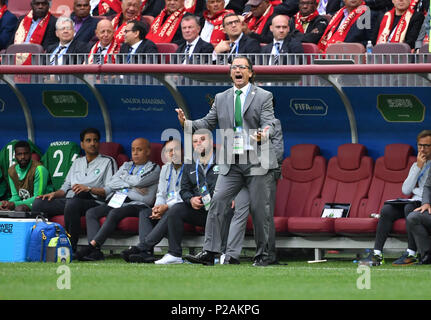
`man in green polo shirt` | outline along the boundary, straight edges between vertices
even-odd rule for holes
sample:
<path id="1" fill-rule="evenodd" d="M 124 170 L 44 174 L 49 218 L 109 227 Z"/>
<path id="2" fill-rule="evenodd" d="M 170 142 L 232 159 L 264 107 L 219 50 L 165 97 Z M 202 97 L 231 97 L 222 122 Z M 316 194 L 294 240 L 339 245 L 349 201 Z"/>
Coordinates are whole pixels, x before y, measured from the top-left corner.
<path id="1" fill-rule="evenodd" d="M 31 148 L 28 142 L 24 141 L 18 141 L 14 147 L 16 163 L 8 169 L 8 179 L 11 192 L 11 198 L 7 201 L 2 201 L 0 204 L 0 210 L 31 211 L 33 200 L 38 196 L 44 194 L 46 191 L 49 172 L 40 162 L 31 160 Z"/>

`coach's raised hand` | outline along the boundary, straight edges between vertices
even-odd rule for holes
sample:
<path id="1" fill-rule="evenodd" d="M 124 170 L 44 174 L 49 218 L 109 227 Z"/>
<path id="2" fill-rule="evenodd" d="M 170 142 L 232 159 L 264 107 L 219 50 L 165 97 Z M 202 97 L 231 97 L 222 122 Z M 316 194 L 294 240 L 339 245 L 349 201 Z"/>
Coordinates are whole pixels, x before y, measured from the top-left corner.
<path id="1" fill-rule="evenodd" d="M 178 115 L 178 119 L 182 127 L 184 127 L 184 122 L 185 124 L 186 118 L 184 112 L 181 108 L 176 108 L 175 111 L 176 111 Z"/>

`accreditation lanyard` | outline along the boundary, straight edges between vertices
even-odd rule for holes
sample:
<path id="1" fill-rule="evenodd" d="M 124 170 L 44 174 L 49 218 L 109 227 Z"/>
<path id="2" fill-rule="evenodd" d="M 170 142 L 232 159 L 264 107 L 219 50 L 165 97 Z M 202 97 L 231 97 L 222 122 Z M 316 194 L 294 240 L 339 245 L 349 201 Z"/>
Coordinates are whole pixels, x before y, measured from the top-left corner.
<path id="1" fill-rule="evenodd" d="M 419 182 L 421 178 L 430 167 L 431 165 L 431 160 L 421 172 L 419 176 L 418 175 L 417 183 L 419 186 Z"/>
<path id="2" fill-rule="evenodd" d="M 133 175 L 133 170 L 135 169 L 136 165 L 133 163 L 131 168 L 128 173 L 130 174 L 128 175 Z M 124 193 L 127 193 L 128 192 L 128 188 L 126 188 L 122 189 L 123 194 Z M 144 166 L 142 166 L 140 170 L 137 170 L 137 174 L 138 174 L 142 171 Z"/>
<path id="3" fill-rule="evenodd" d="M 195 172 L 196 176 L 196 179 L 198 190 L 200 190 L 199 178 L 199 174 L 198 170 L 199 166 L 199 157 L 196 161 L 196 168 Z M 206 169 L 203 169 L 204 173 L 205 181 L 205 185 L 206 183 L 206 176 L 208 171 L 212 164 L 213 160 L 213 156 L 212 156 L 207 165 Z"/>
<path id="4" fill-rule="evenodd" d="M 174 191 L 176 191 L 181 180 L 181 177 L 183 172 L 184 164 L 183 164 L 180 171 L 178 176 L 176 182 L 175 186 Z M 166 193 L 170 192 L 169 191 L 170 185 L 172 174 L 173 169 L 174 165 L 172 164 L 171 164 L 169 176 L 167 186 Z"/>

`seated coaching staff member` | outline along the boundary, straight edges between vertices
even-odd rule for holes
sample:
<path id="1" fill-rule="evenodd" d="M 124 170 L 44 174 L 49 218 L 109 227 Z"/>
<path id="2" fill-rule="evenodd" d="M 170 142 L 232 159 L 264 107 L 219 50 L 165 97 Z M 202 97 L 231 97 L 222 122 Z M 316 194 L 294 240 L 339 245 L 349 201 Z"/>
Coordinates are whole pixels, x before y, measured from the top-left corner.
<path id="1" fill-rule="evenodd" d="M 103 198 L 93 194 L 92 188 L 99 188 L 105 186 L 106 182 L 114 175 L 117 170 L 117 165 L 114 159 L 108 156 L 99 154 L 99 150 L 100 132 L 94 128 L 89 128 L 82 131 L 80 135 L 81 147 L 85 151 L 85 156 L 76 159 L 72 165 L 61 188 L 54 192 L 40 196 L 34 201 L 32 210 L 36 212 L 42 212 L 46 214 L 50 217 L 55 215 L 64 214 L 64 220 L 66 229 L 71 236 L 72 251 L 76 252 L 80 231 L 80 219 L 86 212 L 89 209 L 103 203 Z"/>

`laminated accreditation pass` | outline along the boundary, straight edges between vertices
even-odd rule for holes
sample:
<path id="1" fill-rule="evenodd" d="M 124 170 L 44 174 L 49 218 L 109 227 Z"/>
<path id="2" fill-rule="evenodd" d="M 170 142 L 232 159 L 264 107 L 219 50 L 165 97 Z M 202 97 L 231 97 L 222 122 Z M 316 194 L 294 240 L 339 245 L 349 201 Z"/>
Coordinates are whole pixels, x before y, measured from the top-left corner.
<path id="1" fill-rule="evenodd" d="M 235 129 L 233 145 L 233 154 L 237 155 L 241 155 L 244 154 L 244 139 L 242 129 L 241 127 L 236 127 Z"/>
<path id="2" fill-rule="evenodd" d="M 122 206 L 122 205 L 125 201 L 127 197 L 127 194 L 122 192 L 118 192 L 118 190 L 111 199 L 107 205 L 113 208 L 118 208 Z"/>

